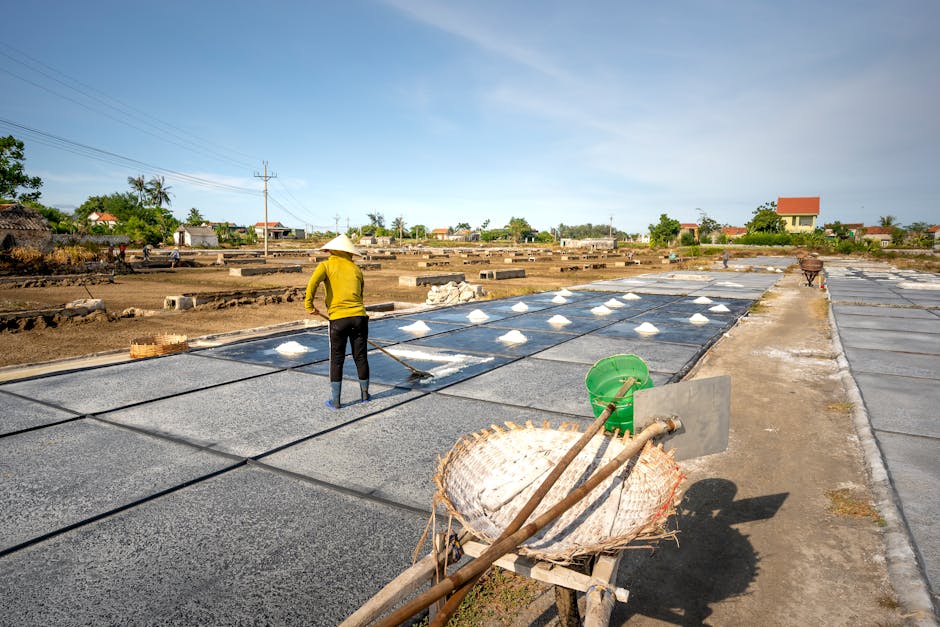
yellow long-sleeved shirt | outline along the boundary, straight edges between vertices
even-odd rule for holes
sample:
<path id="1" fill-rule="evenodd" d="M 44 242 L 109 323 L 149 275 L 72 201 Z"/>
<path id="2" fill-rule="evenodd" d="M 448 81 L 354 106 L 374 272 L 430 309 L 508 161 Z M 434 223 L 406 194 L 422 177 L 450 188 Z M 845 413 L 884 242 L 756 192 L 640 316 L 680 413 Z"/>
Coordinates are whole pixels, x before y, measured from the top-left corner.
<path id="1" fill-rule="evenodd" d="M 325 300 L 328 316 L 332 320 L 350 317 L 367 315 L 363 301 L 364 278 L 360 268 L 351 260 L 332 253 L 329 258 L 319 264 L 315 269 L 308 283 L 304 303 L 306 311 L 312 313 L 316 293 L 320 283 L 325 283 Z"/>

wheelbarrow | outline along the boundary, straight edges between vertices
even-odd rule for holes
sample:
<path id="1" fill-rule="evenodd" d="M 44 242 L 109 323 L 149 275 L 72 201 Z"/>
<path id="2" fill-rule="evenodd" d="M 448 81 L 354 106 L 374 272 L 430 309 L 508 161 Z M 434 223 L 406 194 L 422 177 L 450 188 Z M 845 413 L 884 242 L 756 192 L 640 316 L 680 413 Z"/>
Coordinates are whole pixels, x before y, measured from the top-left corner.
<path id="1" fill-rule="evenodd" d="M 799 260 L 799 264 L 806 280 L 806 286 L 813 287 L 813 282 L 823 267 L 823 261 L 814 257 L 804 257 Z"/>
<path id="2" fill-rule="evenodd" d="M 463 526 L 462 535 L 436 541 L 438 549 L 401 574 L 341 624 L 348 627 L 371 624 L 398 625 L 430 606 L 432 625 L 441 624 L 453 609 L 452 602 L 493 563 L 537 580 L 586 594 L 585 627 L 608 626 L 614 603 L 628 601 L 629 591 L 614 585 L 622 550 L 637 539 L 650 543 L 663 536 L 664 525 L 679 498 L 683 476 L 676 461 L 724 451 L 727 446 L 730 411 L 730 377 L 722 376 L 638 390 L 633 394 L 635 434 L 603 434 L 604 413 L 582 434 L 575 428 L 508 424 L 464 437 L 440 462 L 436 481 L 439 499 Z M 447 555 L 456 560 L 455 549 L 461 549 L 474 559 L 447 576 Z M 597 557 L 590 575 L 565 567 L 577 558 Z M 387 615 L 388 610 L 437 579 L 438 583 Z M 456 593 L 441 609 L 433 605 L 450 593 Z M 621 389 L 621 395 L 637 381 L 628 377 Z M 664 443 L 676 448 L 667 452 Z"/>

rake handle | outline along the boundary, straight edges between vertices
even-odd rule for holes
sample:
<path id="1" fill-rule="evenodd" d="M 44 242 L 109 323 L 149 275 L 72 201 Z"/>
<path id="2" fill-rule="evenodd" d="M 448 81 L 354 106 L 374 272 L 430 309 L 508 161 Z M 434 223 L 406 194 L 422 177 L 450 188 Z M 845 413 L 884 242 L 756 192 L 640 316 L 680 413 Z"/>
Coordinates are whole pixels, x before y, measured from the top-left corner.
<path id="1" fill-rule="evenodd" d="M 386 355 L 412 371 L 414 374 L 423 378 L 427 378 L 433 376 L 431 373 L 420 370 L 402 360 L 375 342 L 367 338 L 366 340 L 373 348 L 377 349 Z M 314 313 L 330 323 L 330 318 L 318 310 L 314 310 Z"/>

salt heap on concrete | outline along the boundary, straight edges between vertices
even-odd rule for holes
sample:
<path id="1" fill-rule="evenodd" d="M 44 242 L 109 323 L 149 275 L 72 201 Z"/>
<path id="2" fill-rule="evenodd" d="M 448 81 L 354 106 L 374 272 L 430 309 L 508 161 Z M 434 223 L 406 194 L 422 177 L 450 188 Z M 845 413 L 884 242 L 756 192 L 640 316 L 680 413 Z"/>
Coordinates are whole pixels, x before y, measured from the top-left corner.
<path id="1" fill-rule="evenodd" d="M 309 348 L 295 341 L 289 341 L 279 345 L 274 350 L 280 354 L 287 355 L 297 355 L 305 353 L 309 351 Z"/>
<path id="2" fill-rule="evenodd" d="M 572 295 L 572 292 L 564 288 L 557 292 L 557 294 L 564 297 L 568 297 Z"/>
<path id="3" fill-rule="evenodd" d="M 523 334 L 517 330 L 513 330 L 499 337 L 498 340 L 506 343 L 517 344 L 523 343 L 527 341 L 527 337 Z"/>
<path id="4" fill-rule="evenodd" d="M 709 312 L 710 311 L 718 313 L 725 313 L 730 311 L 728 307 L 723 304 L 720 304 L 709 308 Z"/>
<path id="5" fill-rule="evenodd" d="M 481 321 L 489 319 L 489 317 L 486 313 L 479 309 L 475 309 L 468 314 L 467 318 L 472 321 Z"/>
<path id="6" fill-rule="evenodd" d="M 652 324 L 648 322 L 643 322 L 642 324 L 634 328 L 636 332 L 642 335 L 650 335 L 658 333 L 659 329 Z"/>
<path id="7" fill-rule="evenodd" d="M 612 298 L 605 302 L 604 306 L 611 308 L 621 308 L 625 306 L 622 302 L 614 298 Z"/>
<path id="8" fill-rule="evenodd" d="M 712 300 L 707 297 L 703 296 L 693 299 L 693 303 L 698 304 L 712 304 L 713 302 Z"/>
<path id="9" fill-rule="evenodd" d="M 607 315 L 613 312 L 611 309 L 603 305 L 601 305 L 591 309 L 591 313 L 595 315 Z"/>
<path id="10" fill-rule="evenodd" d="M 427 295 L 426 304 L 437 305 L 448 305 L 475 301 L 478 297 L 486 295 L 482 285 L 472 285 L 468 283 L 451 281 L 443 285 L 436 285 L 431 287 Z"/>
<path id="11" fill-rule="evenodd" d="M 625 300 L 639 300 L 642 298 L 634 293 L 631 292 L 626 294 L 622 297 Z"/>
<path id="12" fill-rule="evenodd" d="M 570 320 L 563 316 L 557 314 L 549 318 L 547 322 L 551 325 L 556 326 L 563 326 L 568 324 L 572 324 Z"/>
<path id="13" fill-rule="evenodd" d="M 399 329 L 407 332 L 414 333 L 423 333 L 429 331 L 430 327 L 424 322 L 419 320 L 409 325 L 399 327 Z"/>
<path id="14" fill-rule="evenodd" d="M 527 304 L 523 302 L 519 302 L 511 307 L 512 310 L 518 312 L 523 312 L 528 311 L 529 308 Z"/>
<path id="15" fill-rule="evenodd" d="M 551 302 L 558 304 L 564 304 L 568 302 L 568 300 L 562 296 L 560 295 L 556 295 L 552 300 Z"/>
<path id="16" fill-rule="evenodd" d="M 688 319 L 693 324 L 699 324 L 697 325 L 705 324 L 710 320 L 700 313 L 696 313 Z"/>

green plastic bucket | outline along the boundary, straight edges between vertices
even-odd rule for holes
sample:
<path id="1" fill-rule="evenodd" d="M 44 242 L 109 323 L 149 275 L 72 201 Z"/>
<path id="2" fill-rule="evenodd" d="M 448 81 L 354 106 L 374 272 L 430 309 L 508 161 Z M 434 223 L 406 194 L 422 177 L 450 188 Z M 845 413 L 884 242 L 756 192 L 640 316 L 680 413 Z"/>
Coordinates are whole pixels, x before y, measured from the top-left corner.
<path id="1" fill-rule="evenodd" d="M 622 432 L 628 431 L 633 432 L 633 395 L 635 391 L 653 387 L 647 364 L 638 356 L 631 354 L 620 354 L 601 359 L 587 373 L 585 381 L 595 419 L 603 413 L 609 403 L 614 402 L 615 409 L 605 423 L 605 428 L 611 431 L 618 429 Z M 616 395 L 628 377 L 634 377 L 637 381 L 621 399 L 615 400 Z"/>

